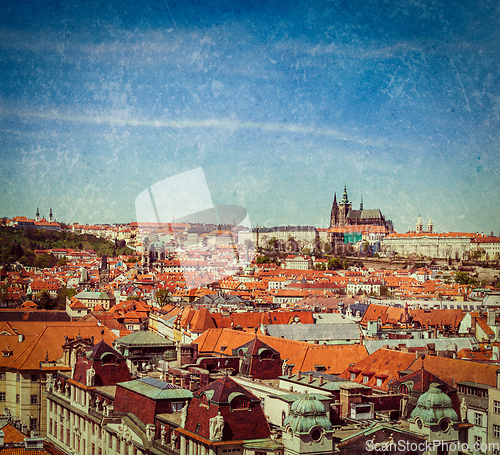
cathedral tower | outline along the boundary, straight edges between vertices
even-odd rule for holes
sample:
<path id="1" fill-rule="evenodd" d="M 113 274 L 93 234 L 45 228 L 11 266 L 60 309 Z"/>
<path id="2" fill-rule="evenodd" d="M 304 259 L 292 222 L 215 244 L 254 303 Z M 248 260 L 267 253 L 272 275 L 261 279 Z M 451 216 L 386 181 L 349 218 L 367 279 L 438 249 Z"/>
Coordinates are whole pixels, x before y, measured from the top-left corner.
<path id="1" fill-rule="evenodd" d="M 339 210 L 336 198 L 336 193 L 334 193 L 334 199 L 331 212 L 330 227 L 333 227 L 338 225 L 339 217 Z"/>
<path id="2" fill-rule="evenodd" d="M 352 207 L 352 203 L 348 200 L 348 197 L 346 189 L 346 185 L 345 183 L 343 197 L 340 203 L 339 204 L 339 222 L 338 224 L 342 227 L 346 225 L 347 216 Z"/>
<path id="3" fill-rule="evenodd" d="M 427 227 L 427 232 L 432 233 L 433 231 L 433 226 L 431 217 L 430 215 L 429 221 Z"/>

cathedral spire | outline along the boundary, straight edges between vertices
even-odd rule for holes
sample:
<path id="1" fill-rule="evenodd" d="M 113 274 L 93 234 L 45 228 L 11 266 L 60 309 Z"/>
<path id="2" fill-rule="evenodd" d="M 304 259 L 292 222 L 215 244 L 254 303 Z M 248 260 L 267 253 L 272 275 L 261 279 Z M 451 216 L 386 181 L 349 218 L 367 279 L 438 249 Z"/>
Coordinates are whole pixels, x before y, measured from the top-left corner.
<path id="1" fill-rule="evenodd" d="M 36 217 L 35 220 L 36 222 L 40 221 L 40 217 L 39 208 L 37 207 Z"/>
<path id="2" fill-rule="evenodd" d="M 433 231 L 433 225 L 432 220 L 430 215 L 429 221 L 427 227 L 427 232 L 432 233 Z"/>
<path id="3" fill-rule="evenodd" d="M 360 211 L 363 211 L 363 198 L 361 193 Z"/>
<path id="4" fill-rule="evenodd" d="M 349 203 L 346 187 L 346 185 L 345 183 L 343 197 L 341 203 L 341 204 L 345 204 L 344 205 Z"/>

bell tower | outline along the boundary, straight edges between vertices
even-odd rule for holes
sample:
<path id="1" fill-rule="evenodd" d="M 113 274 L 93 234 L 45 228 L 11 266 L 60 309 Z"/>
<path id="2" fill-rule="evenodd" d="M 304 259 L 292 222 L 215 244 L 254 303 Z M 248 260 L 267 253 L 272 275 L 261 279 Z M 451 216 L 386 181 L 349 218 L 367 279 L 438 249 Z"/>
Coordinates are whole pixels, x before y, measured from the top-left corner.
<path id="1" fill-rule="evenodd" d="M 339 209 L 336 198 L 336 193 L 334 193 L 334 199 L 331 212 L 330 227 L 338 226 L 339 216 Z"/>
<path id="2" fill-rule="evenodd" d="M 346 184 L 345 183 L 343 196 L 341 201 L 339 204 L 339 225 L 343 227 L 347 224 L 346 223 L 347 216 L 352 207 L 352 203 L 349 201 L 346 188 Z"/>

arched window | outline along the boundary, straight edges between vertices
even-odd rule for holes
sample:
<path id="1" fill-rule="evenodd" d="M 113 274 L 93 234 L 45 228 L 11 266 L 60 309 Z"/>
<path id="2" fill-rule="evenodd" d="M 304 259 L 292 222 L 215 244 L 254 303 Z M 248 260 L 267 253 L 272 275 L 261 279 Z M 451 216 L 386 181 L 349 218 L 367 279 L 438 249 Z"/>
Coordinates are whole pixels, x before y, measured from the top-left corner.
<path id="1" fill-rule="evenodd" d="M 269 350 L 265 350 L 261 352 L 260 357 L 261 360 L 271 360 L 273 357 L 273 355 L 271 351 Z"/>
<path id="2" fill-rule="evenodd" d="M 200 404 L 208 407 L 209 406 L 209 402 L 207 396 L 204 394 L 203 394 L 200 399 Z"/>
<path id="3" fill-rule="evenodd" d="M 240 396 L 238 397 L 237 397 L 231 401 L 231 410 L 248 410 L 250 406 L 250 402 L 248 398 L 244 396 Z"/>
<path id="4" fill-rule="evenodd" d="M 110 354 L 106 354 L 102 359 L 102 364 L 105 365 L 117 364 L 117 359 L 114 355 Z"/>

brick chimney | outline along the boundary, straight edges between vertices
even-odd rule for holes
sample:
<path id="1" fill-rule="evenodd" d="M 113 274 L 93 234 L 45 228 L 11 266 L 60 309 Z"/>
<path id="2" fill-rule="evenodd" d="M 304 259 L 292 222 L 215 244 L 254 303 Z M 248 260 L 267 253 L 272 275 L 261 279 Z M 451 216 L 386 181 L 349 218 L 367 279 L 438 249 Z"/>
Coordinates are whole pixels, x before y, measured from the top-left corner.
<path id="1" fill-rule="evenodd" d="M 321 387 L 324 383 L 324 378 L 321 374 L 319 377 L 319 384 Z"/>
<path id="2" fill-rule="evenodd" d="M 313 380 L 313 375 L 314 374 L 310 373 L 308 375 L 308 383 L 312 383 L 314 379 Z"/>

